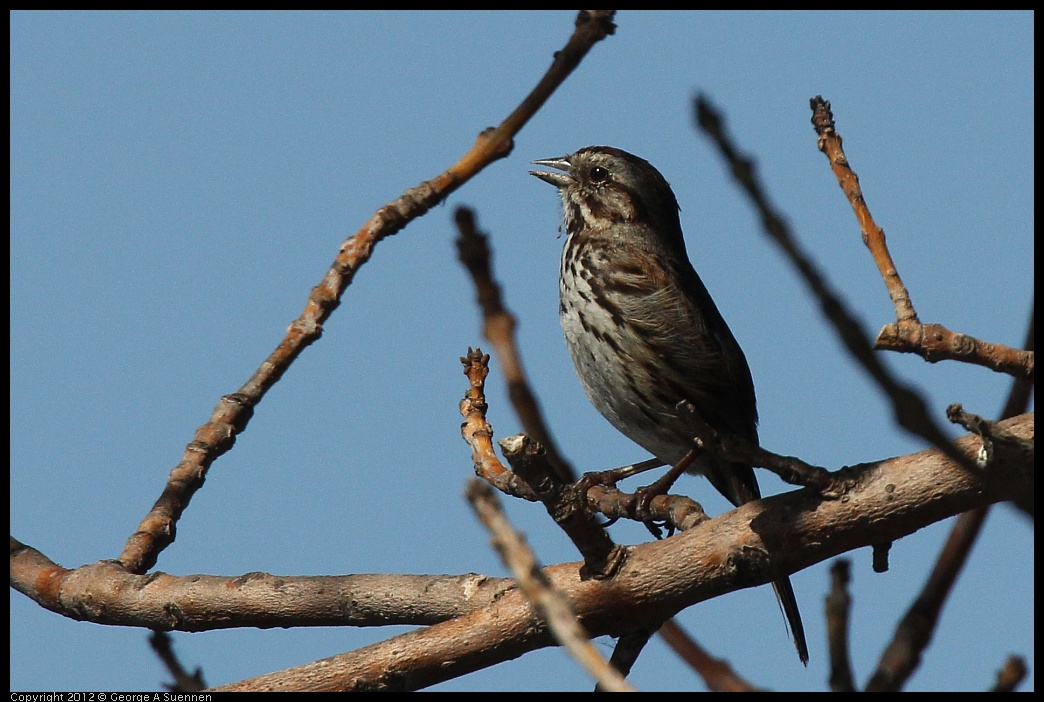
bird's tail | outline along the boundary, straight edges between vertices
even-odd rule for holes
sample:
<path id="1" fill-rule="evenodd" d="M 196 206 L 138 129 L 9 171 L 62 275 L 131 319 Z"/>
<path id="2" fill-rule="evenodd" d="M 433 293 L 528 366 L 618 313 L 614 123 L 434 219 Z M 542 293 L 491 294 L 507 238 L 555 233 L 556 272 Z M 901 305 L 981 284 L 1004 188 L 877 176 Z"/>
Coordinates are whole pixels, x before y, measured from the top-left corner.
<path id="1" fill-rule="evenodd" d="M 803 664 L 807 666 L 809 655 L 801 617 L 795 595 L 789 577 L 773 581 L 772 585 L 781 609 L 784 615 L 800 659 Z"/>
<path id="2" fill-rule="evenodd" d="M 732 463 L 727 470 L 708 470 L 704 473 L 714 486 L 719 491 L 737 507 L 762 496 L 752 467 L 737 463 Z M 789 578 L 785 577 L 772 582 L 773 588 L 801 661 L 807 667 L 809 656 L 805 634 L 796 598 Z"/>

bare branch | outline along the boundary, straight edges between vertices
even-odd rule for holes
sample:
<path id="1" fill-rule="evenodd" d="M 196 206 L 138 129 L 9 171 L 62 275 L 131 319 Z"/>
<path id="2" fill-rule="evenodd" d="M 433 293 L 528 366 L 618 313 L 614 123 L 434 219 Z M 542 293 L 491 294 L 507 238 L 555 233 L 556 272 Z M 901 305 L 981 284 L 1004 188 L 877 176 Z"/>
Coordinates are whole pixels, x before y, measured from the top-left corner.
<path id="1" fill-rule="evenodd" d="M 1012 692 L 1019 685 L 1028 673 L 1028 669 L 1025 659 L 1019 656 L 1009 656 L 1002 669 L 998 672 L 996 685 L 990 690 L 993 692 Z"/>
<path id="2" fill-rule="evenodd" d="M 967 459 L 955 448 L 929 413 L 922 396 L 902 383 L 880 362 L 868 340 L 868 335 L 837 293 L 830 286 L 809 255 L 804 252 L 785 221 L 772 205 L 756 174 L 755 162 L 739 152 L 726 132 L 722 117 L 703 95 L 696 98 L 696 115 L 698 124 L 717 146 L 737 182 L 747 194 L 761 217 L 764 230 L 779 246 L 797 270 L 819 302 L 826 317 L 836 329 L 841 340 L 855 360 L 868 372 L 891 399 L 896 421 L 908 431 L 925 439 L 959 463 Z M 968 463 L 967 467 L 973 471 L 975 465 Z"/>
<path id="3" fill-rule="evenodd" d="M 615 31 L 612 10 L 584 10 L 577 15 L 574 33 L 537 86 L 498 127 L 485 130 L 458 162 L 436 177 L 404 192 L 399 198 L 381 208 L 353 235 L 342 245 L 333 264 L 318 285 L 312 289 L 302 314 L 289 326 L 286 336 L 246 383 L 236 393 L 222 397 L 207 423 L 198 428 L 179 463 L 171 472 L 164 491 L 124 547 L 119 560 L 130 572 L 143 573 L 155 566 L 159 555 L 175 538 L 175 525 L 194 494 L 202 485 L 212 462 L 232 448 L 236 436 L 244 430 L 255 408 L 303 350 L 320 338 L 323 324 L 340 304 L 341 297 L 361 266 L 368 261 L 377 243 L 401 230 L 411 221 L 421 216 L 491 163 L 508 155 L 512 149 L 514 137 L 583 58 L 593 45 Z"/>
<path id="4" fill-rule="evenodd" d="M 926 361 L 958 360 L 979 365 L 1018 377 L 1032 379 L 1034 372 L 1034 353 L 981 341 L 967 335 L 953 332 L 938 324 L 921 324 L 908 293 L 887 247 L 883 230 L 874 222 L 859 185 L 859 180 L 844 152 L 829 103 L 819 95 L 809 100 L 813 112 L 812 123 L 818 137 L 818 148 L 826 155 L 842 189 L 851 205 L 861 228 L 863 241 L 870 251 L 883 278 L 896 311 L 897 322 L 885 326 L 878 335 L 874 349 L 920 354 Z"/>
<path id="5" fill-rule="evenodd" d="M 851 599 L 848 589 L 850 578 L 850 562 L 846 559 L 839 559 L 831 566 L 831 590 L 826 599 L 826 616 L 829 654 L 830 658 L 830 674 L 829 681 L 831 692 L 855 692 L 849 653 L 849 630 Z"/>
<path id="6" fill-rule="evenodd" d="M 202 675 L 202 669 L 197 667 L 193 673 L 189 673 L 174 654 L 171 636 L 167 632 L 155 631 L 149 637 L 150 645 L 173 678 L 175 683 L 164 685 L 167 689 L 173 692 L 197 692 L 207 688 Z"/>
<path id="7" fill-rule="evenodd" d="M 756 692 L 762 690 L 740 676 L 727 661 L 714 658 L 671 619 L 658 631 L 666 643 L 702 677 L 711 691 L 732 692 Z"/>
<path id="8" fill-rule="evenodd" d="M 982 440 L 982 447 L 976 459 L 977 464 L 980 468 L 988 469 L 993 461 L 997 442 L 1002 442 L 1008 444 L 1011 450 L 1024 452 L 1031 456 L 1034 450 L 1034 442 L 1032 438 L 1028 439 L 1017 436 L 1006 431 L 995 422 L 988 421 L 979 416 L 965 411 L 958 402 L 947 407 L 947 417 L 953 422 L 978 435 Z"/>
<path id="9" fill-rule="evenodd" d="M 829 500 L 803 489 L 752 502 L 668 539 L 632 546 L 617 575 L 607 580 L 581 579 L 577 562 L 546 567 L 549 580 L 570 599 L 582 624 L 592 636 L 619 635 L 638 628 L 655 628 L 682 609 L 733 590 L 760 585 L 859 547 L 900 538 L 941 519 L 1033 490 L 1033 457 L 999 444 L 999 457 L 991 471 L 966 471 L 935 449 L 842 470 L 852 488 L 841 499 Z M 342 603 L 358 601 L 354 593 L 336 589 L 337 579 L 281 577 L 250 574 L 234 579 L 205 576 L 133 575 L 112 562 L 102 562 L 67 572 L 36 552 L 12 539 L 11 585 L 47 607 L 70 618 L 159 629 L 297 625 L 305 611 L 328 613 L 327 624 L 352 623 Z M 447 620 L 355 651 L 230 686 L 237 689 L 418 689 L 555 643 L 520 592 L 496 582 L 473 598 L 475 587 L 487 585 L 486 577 L 471 575 L 458 580 L 428 576 L 430 585 L 444 584 L 457 593 L 457 613 Z M 385 616 L 398 611 L 403 618 L 414 604 L 436 600 L 408 576 L 345 576 L 374 579 L 370 592 Z M 1032 413 L 1001 422 L 1000 427 L 1023 439 L 1034 435 Z M 402 593 L 380 591 L 389 582 L 404 582 L 418 593 L 418 599 L 401 603 Z M 977 454 L 982 441 L 971 434 L 954 443 L 968 457 Z M 440 598 L 452 606 L 453 596 Z"/>
<path id="10" fill-rule="evenodd" d="M 935 448 L 914 455 L 846 469 L 856 487 L 841 500 L 824 500 L 808 491 L 796 491 L 753 502 L 674 537 L 633 547 L 617 575 L 609 580 L 581 580 L 576 563 L 551 566 L 544 570 L 552 584 L 568 597 L 588 634 L 618 636 L 637 627 L 654 627 L 685 607 L 734 589 L 759 585 L 851 549 L 900 538 L 938 520 L 990 502 L 1008 499 L 1018 490 L 1032 490 L 1032 462 L 1016 454 L 989 477 L 978 476 L 949 461 Z M 522 593 L 508 590 L 490 607 L 345 654 L 224 687 L 229 690 L 267 690 L 416 689 L 512 658 L 534 649 L 554 644 Z M 1004 427 L 1024 437 L 1033 434 L 1033 415 L 1024 415 L 1005 422 Z M 979 438 L 967 435 L 955 443 L 967 455 L 978 451 Z"/>
<path id="11" fill-rule="evenodd" d="M 205 631 L 230 628 L 312 626 L 385 626 L 393 624 L 427 625 L 451 619 L 491 603 L 513 586 L 510 580 L 476 575 L 403 575 L 279 576 L 256 572 L 235 576 L 190 575 L 175 576 L 160 572 L 143 575 L 129 573 L 115 561 L 103 561 L 71 570 L 59 567 L 37 551 L 12 539 L 11 585 L 46 608 L 71 619 L 109 625 L 138 627 L 160 631 Z"/>
<path id="12" fill-rule="evenodd" d="M 462 425 L 462 436 L 471 447 L 475 473 L 502 492 L 531 501 L 540 501 L 585 557 L 584 577 L 607 577 L 614 572 L 623 554 L 599 526 L 591 520 L 583 506 L 612 518 L 649 519 L 661 520 L 683 531 L 707 520 L 701 506 L 687 497 L 659 495 L 650 502 L 644 515 L 638 516 L 638 496 L 615 489 L 615 482 L 659 464 L 656 460 L 599 474 L 587 474 L 577 483 L 563 485 L 558 479 L 540 446 L 526 436 L 510 437 L 500 442 L 514 470 L 508 470 L 495 454 L 492 441 L 493 430 L 485 418 L 487 407 L 483 385 L 488 374 L 489 355 L 469 348 L 468 354 L 460 359 L 471 383 L 459 407 L 466 420 Z"/>
<path id="13" fill-rule="evenodd" d="M 922 591 L 901 620 L 891 641 L 883 653 L 877 668 L 867 685 L 866 691 L 899 691 L 920 663 L 921 655 L 928 645 L 935 630 L 942 607 L 960 571 L 966 562 L 969 551 L 977 538 L 988 510 L 988 505 L 961 514 L 950 534 Z"/>
<path id="14" fill-rule="evenodd" d="M 459 257 L 471 275 L 477 290 L 477 295 L 483 318 L 483 334 L 493 344 L 504 373 L 513 407 L 528 435 L 543 447 L 560 483 L 565 484 L 576 481 L 574 470 L 557 449 L 527 378 L 515 338 L 516 319 L 504 306 L 501 290 L 492 273 L 488 237 L 477 229 L 473 211 L 465 207 L 457 207 L 455 217 L 460 236 L 457 241 Z"/>
<path id="15" fill-rule="evenodd" d="M 563 485 L 554 479 L 554 472 L 541 446 L 522 434 L 501 441 L 505 456 L 512 466 L 514 472 L 532 487 L 554 521 L 569 537 L 584 558 L 584 565 L 581 572 L 582 577 L 607 578 L 613 575 L 626 555 L 626 549 L 614 543 L 602 526 L 596 522 L 586 508 L 585 498 L 577 484 Z"/>
<path id="16" fill-rule="evenodd" d="M 826 497 L 838 497 L 846 488 L 835 473 L 831 473 L 823 468 L 809 464 L 793 456 L 784 456 L 767 451 L 758 445 L 739 436 L 722 434 L 707 424 L 690 403 L 683 402 L 679 404 L 678 410 L 687 412 L 696 434 L 694 444 L 697 450 L 708 451 L 726 460 L 769 469 L 787 483 L 811 488 Z"/>
<path id="17" fill-rule="evenodd" d="M 538 500 L 534 490 L 505 466 L 498 458 L 493 447 L 493 429 L 488 423 L 485 416 L 488 405 L 485 400 L 484 383 L 489 371 L 488 367 L 489 355 L 481 353 L 481 349 L 469 349 L 467 355 L 460 359 L 470 383 L 469 387 L 460 404 L 460 411 L 466 420 L 461 426 L 462 437 L 471 447 L 475 473 L 504 493 L 532 501 Z"/>
<path id="18" fill-rule="evenodd" d="M 468 354 L 460 359 L 471 383 L 459 407 L 466 420 L 462 425 L 462 436 L 471 447 L 475 473 L 503 493 L 531 501 L 542 501 L 550 515 L 569 536 L 586 560 L 582 572 L 585 577 L 607 577 L 614 572 L 624 554 L 598 525 L 594 524 L 582 507 L 585 500 L 587 508 L 612 518 L 649 519 L 660 520 L 682 531 L 708 519 L 700 505 L 686 496 L 658 495 L 648 505 L 643 517 L 638 516 L 638 496 L 615 489 L 615 481 L 629 477 L 637 471 L 660 464 L 657 460 L 601 474 L 586 474 L 584 478 L 597 477 L 565 486 L 553 478 L 553 472 L 538 444 L 523 436 L 509 437 L 501 442 L 514 469 L 522 465 L 522 471 L 508 470 L 495 454 L 492 440 L 494 433 L 485 416 L 487 408 L 483 385 L 488 374 L 489 355 L 469 348 Z M 611 476 L 609 483 L 598 480 L 607 475 Z"/>
<path id="19" fill-rule="evenodd" d="M 469 483 L 466 493 L 480 519 L 492 535 L 493 543 L 505 564 L 510 568 L 522 591 L 533 605 L 539 616 L 552 631 L 556 639 L 595 679 L 599 687 L 609 691 L 636 691 L 606 659 L 591 642 L 588 634 L 577 620 L 568 599 L 553 586 L 539 567 L 535 556 L 523 537 L 510 525 L 489 485 L 474 478 Z"/>
<path id="20" fill-rule="evenodd" d="M 813 112 L 812 123 L 818 137 L 818 147 L 826 155 L 843 191 L 849 200 L 861 228 L 863 242 L 870 251 L 888 290 L 900 322 L 919 322 L 908 292 L 900 277 L 886 244 L 884 232 L 875 222 L 870 212 L 859 184 L 859 178 L 850 166 L 842 147 L 842 140 L 836 129 L 829 102 L 817 95 L 810 102 Z"/>
<path id="21" fill-rule="evenodd" d="M 623 518 L 640 521 L 650 520 L 665 523 L 669 530 L 685 531 L 706 522 L 708 518 L 701 505 L 687 496 L 668 494 L 655 495 L 651 500 L 644 500 L 639 493 L 627 493 L 615 488 L 596 483 L 592 485 L 586 485 L 585 494 L 590 508 L 612 519 Z"/>
<path id="22" fill-rule="evenodd" d="M 906 321 L 887 324 L 881 329 L 874 345 L 874 349 L 918 354 L 931 364 L 941 360 L 961 361 L 981 366 L 1019 378 L 1030 380 L 1034 379 L 1034 353 L 983 341 L 965 334 L 953 332 L 939 324 L 923 324 L 918 321 Z"/>
<path id="23" fill-rule="evenodd" d="M 1016 377 L 1014 381 L 999 418 L 1004 419 L 1019 415 L 1028 410 L 1034 386 L 1032 377 L 1027 379 Z M 1024 341 L 1022 347 L 1025 351 L 1033 351 L 1035 347 L 1035 308 L 1031 308 Z"/>
<path id="24" fill-rule="evenodd" d="M 922 653 L 929 643 L 946 597 L 967 560 L 991 507 L 987 505 L 962 513 L 955 523 L 922 592 L 901 621 L 893 638 L 883 654 L 876 671 L 868 684 L 868 689 L 899 690 L 918 666 Z M 1033 456 L 1035 439 L 1010 432 L 1001 425 L 965 411 L 958 403 L 947 407 L 947 417 L 980 437 L 981 443 L 976 462 L 985 472 L 993 469 L 998 461 L 1009 457 L 1013 452 Z M 1023 391 L 1030 381 L 1017 376 L 1001 416 L 1017 410 L 1021 403 L 1028 403 L 1028 394 Z M 1005 678 L 1003 674 L 998 678 L 998 688 L 1010 682 L 1014 686 L 1022 677 L 1018 675 Z M 1033 349 L 1032 325 L 1027 333 L 1026 348 Z M 1032 515 L 1032 500 L 1023 496 L 1017 503 L 1030 505 L 1028 512 Z M 998 442 L 1004 445 L 1005 451 L 997 451 Z"/>
<path id="25" fill-rule="evenodd" d="M 1009 394 L 999 417 L 1005 419 L 1024 413 L 1029 408 L 1034 386 L 1032 379 L 1014 378 Z M 1032 519 L 1035 514 L 1035 496 L 1031 493 L 1025 493 L 1017 497 L 1012 503 Z M 1035 347 L 1035 312 L 1031 310 L 1022 349 L 1032 351 Z"/>

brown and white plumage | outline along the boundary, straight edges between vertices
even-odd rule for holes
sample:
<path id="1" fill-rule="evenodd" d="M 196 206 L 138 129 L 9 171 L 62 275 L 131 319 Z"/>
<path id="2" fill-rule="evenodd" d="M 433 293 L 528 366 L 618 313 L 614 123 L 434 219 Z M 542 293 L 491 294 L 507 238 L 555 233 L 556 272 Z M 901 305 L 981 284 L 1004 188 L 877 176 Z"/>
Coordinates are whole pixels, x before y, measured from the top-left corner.
<path id="1" fill-rule="evenodd" d="M 577 374 L 591 402 L 613 426 L 666 464 L 675 465 L 688 453 L 695 433 L 689 416 L 677 407 L 682 400 L 692 404 L 701 419 L 714 429 L 758 443 L 755 389 L 745 356 L 688 258 L 673 191 L 660 173 L 645 160 L 614 147 L 591 146 L 564 157 L 533 162 L 562 172 L 538 171 L 531 174 L 555 186 L 562 197 L 566 238 L 560 269 L 560 321 Z M 740 463 L 726 463 L 705 452 L 689 470 L 704 475 L 735 507 L 761 497 L 753 467 Z M 801 618 L 789 579 L 783 578 L 772 583 L 791 630 L 802 663 L 809 658 Z"/>

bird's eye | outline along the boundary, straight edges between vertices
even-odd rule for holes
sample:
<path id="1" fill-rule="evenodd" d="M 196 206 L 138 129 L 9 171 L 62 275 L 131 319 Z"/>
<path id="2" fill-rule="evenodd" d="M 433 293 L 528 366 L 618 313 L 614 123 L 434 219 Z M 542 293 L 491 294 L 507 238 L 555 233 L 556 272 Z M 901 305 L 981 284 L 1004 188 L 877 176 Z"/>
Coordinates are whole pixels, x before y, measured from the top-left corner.
<path id="1" fill-rule="evenodd" d="M 608 179 L 610 174 L 608 170 L 599 166 L 591 167 L 590 173 L 590 177 L 593 182 L 602 182 Z"/>

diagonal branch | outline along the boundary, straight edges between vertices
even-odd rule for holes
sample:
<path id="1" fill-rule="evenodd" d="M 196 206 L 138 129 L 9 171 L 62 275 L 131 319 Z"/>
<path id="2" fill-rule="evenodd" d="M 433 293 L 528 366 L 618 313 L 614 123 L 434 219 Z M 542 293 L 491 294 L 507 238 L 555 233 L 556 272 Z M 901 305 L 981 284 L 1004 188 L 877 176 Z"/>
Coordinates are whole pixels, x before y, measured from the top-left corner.
<path id="1" fill-rule="evenodd" d="M 873 219 L 859 185 L 859 180 L 842 148 L 842 139 L 837 130 L 829 102 L 817 95 L 809 101 L 813 112 L 812 123 L 818 136 L 818 148 L 826 155 L 842 189 L 851 205 L 861 228 L 863 241 L 870 251 L 884 280 L 896 311 L 897 321 L 884 327 L 879 334 L 874 347 L 879 349 L 918 354 L 931 363 L 940 360 L 958 360 L 979 365 L 1020 378 L 1032 379 L 1034 374 L 1034 352 L 985 342 L 964 334 L 956 333 L 939 324 L 922 324 L 915 311 L 908 292 L 887 247 L 884 232 Z"/>
<path id="2" fill-rule="evenodd" d="M 573 483 L 576 479 L 574 470 L 558 450 L 544 419 L 538 402 L 527 379 L 515 337 L 516 318 L 504 305 L 501 289 L 492 273 L 488 236 L 477 229 L 474 213 L 469 207 L 458 207 L 455 212 L 455 219 L 460 235 L 457 241 L 459 257 L 473 279 L 483 319 L 483 335 L 493 344 L 504 373 L 513 407 L 529 437 L 542 445 L 560 483 Z"/>
<path id="3" fill-rule="evenodd" d="M 758 687 L 741 677 L 727 661 L 715 658 L 684 631 L 672 619 L 664 623 L 659 632 L 667 644 L 694 670 L 702 677 L 711 691 L 730 692 L 754 692 L 761 691 Z"/>
<path id="4" fill-rule="evenodd" d="M 866 692 L 899 691 L 920 664 L 922 652 L 926 649 L 934 633 L 943 606 L 977 538 L 988 511 L 988 505 L 961 514 L 937 558 L 935 565 L 924 587 L 897 626 L 893 637 L 882 654 L 878 666 L 867 685 Z"/>
<path id="5" fill-rule="evenodd" d="M 592 643 L 588 634 L 577 620 L 567 597 L 553 586 L 539 566 L 536 558 L 523 537 L 509 523 L 493 490 L 484 482 L 473 477 L 469 482 L 466 494 L 479 518 L 491 533 L 493 542 L 503 561 L 511 570 L 520 588 L 559 642 L 595 679 L 601 689 L 618 692 L 635 690 L 616 669 L 612 667 Z"/>
<path id="6" fill-rule="evenodd" d="M 788 224 L 772 205 L 757 175 L 754 162 L 738 150 L 726 132 L 722 116 L 702 94 L 696 98 L 696 116 L 698 124 L 717 146 L 737 182 L 747 194 L 761 217 L 764 230 L 789 259 L 819 302 L 824 314 L 836 329 L 842 342 L 854 358 L 885 392 L 891 401 L 896 420 L 904 429 L 925 439 L 955 461 L 974 471 L 974 465 L 952 445 L 945 433 L 929 413 L 924 398 L 894 376 L 877 357 L 861 324 L 849 310 L 793 234 Z"/>
<path id="7" fill-rule="evenodd" d="M 824 500 L 810 491 L 794 491 L 744 505 L 674 537 L 634 546 L 616 576 L 610 580 L 581 579 L 576 562 L 548 566 L 544 571 L 552 584 L 569 598 L 580 621 L 592 636 L 621 634 L 636 627 L 654 628 L 683 608 L 733 590 L 759 585 L 853 549 L 900 538 L 949 516 L 1032 489 L 1032 458 L 1014 454 L 989 475 L 975 474 L 956 465 L 935 448 L 912 455 L 845 469 L 857 486 L 845 500 Z M 275 690 L 418 689 L 511 659 L 535 649 L 555 645 L 553 638 L 521 591 L 509 590 L 488 606 L 441 623 L 319 661 L 224 686 L 224 690 Z M 1004 428 L 1023 438 L 1033 435 L 1033 417 L 1030 413 L 1001 423 Z M 981 443 L 977 436 L 964 436 L 954 443 L 965 455 L 975 455 Z M 751 632 L 752 644 L 761 640 L 758 632 Z"/>
<path id="8" fill-rule="evenodd" d="M 73 619 L 144 628 L 200 630 L 239 627 L 294 626 L 310 615 L 312 625 L 373 625 L 390 621 L 421 623 L 412 608 L 421 603 L 444 608 L 430 613 L 435 624 L 361 649 L 229 686 L 241 689 L 418 689 L 555 644 L 522 594 L 507 581 L 472 574 L 460 576 L 401 576 L 279 577 L 255 573 L 233 578 L 209 576 L 134 575 L 109 560 L 67 572 L 33 549 L 11 539 L 11 585 L 43 605 Z M 563 591 L 591 636 L 619 635 L 638 627 L 654 628 L 681 609 L 728 592 L 765 583 L 854 549 L 900 538 L 949 516 L 1033 491 L 1033 457 L 1001 443 L 994 470 L 974 473 L 960 468 L 935 449 L 843 469 L 854 487 L 843 500 L 827 500 L 809 490 L 794 491 L 747 504 L 673 537 L 632 547 L 614 579 L 581 579 L 578 563 L 557 564 L 544 569 L 555 588 Z M 1022 439 L 1034 436 L 1033 414 L 1025 414 L 999 423 L 1000 428 Z M 956 440 L 954 445 L 968 457 L 978 454 L 982 439 L 970 434 Z M 357 619 L 361 607 L 373 615 Z M 399 581 L 408 589 L 388 588 Z"/>
<path id="9" fill-rule="evenodd" d="M 333 264 L 311 293 L 301 315 L 291 323 L 284 338 L 246 383 L 235 393 L 222 397 L 208 421 L 198 428 L 177 466 L 171 472 L 162 494 L 124 546 L 119 560 L 130 572 L 143 573 L 155 566 L 159 555 L 175 538 L 176 524 L 194 494 L 202 486 L 211 463 L 233 447 L 237 435 L 245 429 L 257 405 L 303 351 L 321 337 L 323 324 L 339 305 L 344 292 L 361 266 L 369 260 L 377 243 L 401 230 L 411 221 L 423 215 L 491 163 L 508 155 L 513 147 L 513 138 L 580 62 L 593 45 L 615 31 L 612 10 L 580 11 L 577 17 L 573 34 L 564 48 L 557 53 L 551 66 L 535 88 L 499 126 L 482 132 L 472 147 L 450 168 L 432 179 L 405 191 L 400 197 L 381 208 L 352 236 L 343 243 Z"/>
<path id="10" fill-rule="evenodd" d="M 900 322 L 920 323 L 907 289 L 903 283 L 886 244 L 884 231 L 876 224 L 870 212 L 859 184 L 859 178 L 851 167 L 842 148 L 842 140 L 836 130 L 829 102 L 817 96 L 810 101 L 813 112 L 812 122 L 818 137 L 818 148 L 826 155 L 843 191 L 849 200 L 861 228 L 863 242 L 870 251 L 888 290 Z"/>
<path id="11" fill-rule="evenodd" d="M 987 504 L 968 511 L 958 517 L 923 588 L 898 625 L 867 686 L 868 690 L 899 690 L 914 672 L 935 631 L 942 608 L 980 533 L 991 508 Z M 1003 442 L 1007 450 L 1032 455 L 1034 447 L 1033 438 L 1010 433 L 998 424 L 965 412 L 959 405 L 952 405 L 946 410 L 950 419 L 981 437 L 981 446 L 977 460 L 984 470 L 992 470 L 999 457 L 995 442 Z M 1006 419 L 1025 411 L 1029 405 L 1028 380 L 1016 376 L 1001 414 L 1001 420 Z M 1015 502 L 1028 514 L 1033 515 L 1032 498 L 1023 493 Z M 1032 320 L 1023 346 L 1031 352 L 1035 346 Z"/>

